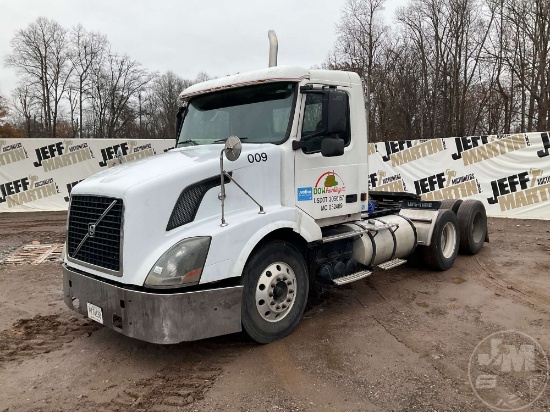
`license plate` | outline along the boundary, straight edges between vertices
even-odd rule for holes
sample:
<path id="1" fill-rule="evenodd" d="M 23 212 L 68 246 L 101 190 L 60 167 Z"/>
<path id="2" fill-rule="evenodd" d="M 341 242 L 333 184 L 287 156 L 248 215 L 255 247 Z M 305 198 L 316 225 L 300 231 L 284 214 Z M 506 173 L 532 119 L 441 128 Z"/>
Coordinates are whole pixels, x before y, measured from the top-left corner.
<path id="1" fill-rule="evenodd" d="M 99 307 L 93 304 L 89 303 L 87 303 L 87 309 L 88 317 L 93 320 L 102 324 L 103 324 L 103 322 L 102 309 Z"/>

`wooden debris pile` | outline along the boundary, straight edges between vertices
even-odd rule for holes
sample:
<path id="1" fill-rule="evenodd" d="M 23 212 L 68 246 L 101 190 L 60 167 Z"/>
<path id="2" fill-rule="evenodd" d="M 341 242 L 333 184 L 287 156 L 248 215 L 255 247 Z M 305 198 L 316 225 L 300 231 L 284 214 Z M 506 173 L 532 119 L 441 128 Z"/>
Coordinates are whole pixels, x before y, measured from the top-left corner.
<path id="1" fill-rule="evenodd" d="M 3 261 L 4 264 L 30 264 L 35 265 L 47 262 L 61 262 L 62 260 L 63 243 L 47 244 L 40 244 L 40 242 L 35 241 L 30 244 L 24 245 Z"/>

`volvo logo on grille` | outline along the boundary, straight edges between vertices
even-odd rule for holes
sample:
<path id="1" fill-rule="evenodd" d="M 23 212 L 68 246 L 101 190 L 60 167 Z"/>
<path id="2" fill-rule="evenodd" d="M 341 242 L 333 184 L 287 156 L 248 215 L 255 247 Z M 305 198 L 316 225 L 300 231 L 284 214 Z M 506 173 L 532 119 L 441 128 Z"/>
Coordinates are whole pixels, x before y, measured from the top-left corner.
<path id="1" fill-rule="evenodd" d="M 72 257 L 75 258 L 76 256 L 87 239 L 95 237 L 95 233 L 97 226 L 115 205 L 117 202 L 117 200 L 114 200 L 94 223 L 89 223 L 88 226 L 88 231 L 75 250 Z"/>

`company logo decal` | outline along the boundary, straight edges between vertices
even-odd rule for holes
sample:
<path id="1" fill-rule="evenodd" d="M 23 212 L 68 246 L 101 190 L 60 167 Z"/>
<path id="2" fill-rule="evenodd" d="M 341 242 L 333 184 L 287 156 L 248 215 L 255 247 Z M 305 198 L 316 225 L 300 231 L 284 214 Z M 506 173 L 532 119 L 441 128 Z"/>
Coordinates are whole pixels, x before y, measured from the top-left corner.
<path id="1" fill-rule="evenodd" d="M 430 140 L 420 141 L 420 143 L 413 145 L 412 141 L 405 141 L 385 142 L 386 154 L 382 156 L 383 161 L 387 162 L 391 160 L 392 167 L 398 166 L 404 164 L 426 157 L 435 153 L 441 152 L 446 149 L 444 139 L 432 139 Z"/>
<path id="2" fill-rule="evenodd" d="M 26 151 L 21 143 L 17 143 L 9 145 L 6 145 L 7 141 L 5 140 L 0 140 L 0 166 L 6 165 L 12 163 L 26 159 L 28 156 Z"/>
<path id="3" fill-rule="evenodd" d="M 297 189 L 297 195 L 298 201 L 311 201 L 313 198 L 313 188 L 311 187 L 303 187 Z"/>
<path id="4" fill-rule="evenodd" d="M 33 163 L 35 167 L 42 167 L 45 172 L 47 172 L 82 162 L 89 160 L 94 157 L 92 152 L 87 143 L 83 143 L 74 145 L 72 140 L 66 140 L 40 147 L 35 150 L 36 158 L 37 160 Z"/>
<path id="5" fill-rule="evenodd" d="M 406 183 L 402 178 L 401 174 L 395 174 L 390 176 L 386 176 L 386 171 L 380 169 L 377 173 L 373 173 L 369 175 L 369 189 L 379 191 L 400 192 L 407 191 Z"/>
<path id="6" fill-rule="evenodd" d="M 102 161 L 98 162 L 101 167 L 111 167 L 118 164 L 118 159 L 117 154 L 120 150 L 122 154 L 121 160 L 126 162 L 135 160 L 155 155 L 156 153 L 150 143 L 139 146 L 136 141 L 128 141 L 101 149 Z"/>
<path id="7" fill-rule="evenodd" d="M 497 137 L 490 140 L 488 136 L 479 136 L 455 138 L 455 142 L 457 150 L 452 156 L 454 160 L 462 159 L 465 166 L 477 163 L 521 149 L 530 145 L 527 135 L 523 134 L 518 134 L 505 137 Z"/>
<path id="8" fill-rule="evenodd" d="M 33 176 L 25 177 L 13 181 L 0 184 L 0 203 L 7 202 L 8 209 L 9 208 L 32 202 L 43 198 L 57 195 L 59 192 L 57 185 L 53 179 L 51 178 L 39 181 L 37 176 L 31 175 Z"/>
<path id="9" fill-rule="evenodd" d="M 340 176 L 333 171 L 324 173 L 319 177 L 313 189 L 313 200 L 315 204 L 320 204 L 320 211 L 327 211 L 341 209 L 343 206 L 344 195 L 340 193 L 345 192 L 346 188 L 344 183 Z"/>
<path id="10" fill-rule="evenodd" d="M 416 193 L 421 196 L 422 200 L 439 200 L 464 198 L 476 195 L 482 192 L 481 187 L 474 173 L 461 176 L 457 176 L 457 172 L 451 169 L 447 169 L 446 171 L 417 180 L 414 183 Z"/>
<path id="11" fill-rule="evenodd" d="M 550 176 L 543 176 L 543 169 L 531 168 L 528 173 L 527 171 L 498 179 L 491 182 L 493 197 L 487 199 L 489 204 L 499 204 L 501 211 L 511 210 L 543 202 L 548 202 L 550 198 Z"/>

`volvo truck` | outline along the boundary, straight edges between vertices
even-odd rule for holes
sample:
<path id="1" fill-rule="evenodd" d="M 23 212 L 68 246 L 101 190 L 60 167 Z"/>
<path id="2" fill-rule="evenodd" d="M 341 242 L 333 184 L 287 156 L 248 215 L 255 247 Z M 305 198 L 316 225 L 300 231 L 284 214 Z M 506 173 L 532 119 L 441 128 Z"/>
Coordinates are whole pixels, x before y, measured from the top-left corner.
<path id="1" fill-rule="evenodd" d="M 412 258 L 434 271 L 450 269 L 459 251 L 475 255 L 487 239 L 487 217 L 482 202 L 471 200 L 422 201 L 417 195 L 403 193 L 369 192 L 368 141 L 364 87 L 357 73 L 275 65 L 276 55 L 272 49 L 270 67 L 195 84 L 181 93 L 181 107 L 177 115 L 177 140 L 172 150 L 152 157 L 114 166 L 80 182 L 71 192 L 63 273 L 64 301 L 72 309 L 124 335 L 154 343 L 167 344 L 244 331 L 257 342 L 268 343 L 286 336 L 297 326 L 310 296 L 315 296 L 323 285 L 335 287 L 371 276 L 375 268 L 388 271 Z"/>

